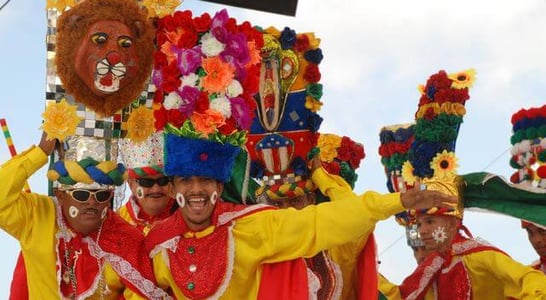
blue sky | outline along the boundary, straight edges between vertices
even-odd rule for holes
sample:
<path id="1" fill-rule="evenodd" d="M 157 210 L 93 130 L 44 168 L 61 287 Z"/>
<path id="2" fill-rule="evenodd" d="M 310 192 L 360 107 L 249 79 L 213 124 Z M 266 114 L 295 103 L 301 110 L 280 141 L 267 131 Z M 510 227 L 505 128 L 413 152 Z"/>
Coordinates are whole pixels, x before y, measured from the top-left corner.
<path id="1" fill-rule="evenodd" d="M 274 26 L 280 29 L 287 25 L 299 32 L 314 31 L 322 40 L 321 45 L 325 58 L 321 64 L 324 93 L 321 114 L 325 120 L 320 131 L 346 135 L 364 144 L 367 155 L 360 168 L 356 191 L 374 190 L 386 193 L 384 173 L 377 153 L 380 128 L 385 125 L 412 122 L 419 96 L 416 86 L 441 69 L 454 73 L 471 67 L 477 69 L 478 77 L 466 106 L 468 111 L 458 137 L 457 152 L 461 172 L 486 171 L 509 177 L 513 171 L 508 165 L 511 131 L 510 116 L 519 109 L 543 105 L 546 97 L 546 59 L 546 37 L 543 33 L 546 23 L 542 13 L 546 10 L 546 0 L 530 0 L 522 2 L 502 0 L 494 2 L 470 0 L 452 2 L 428 0 L 392 0 L 380 1 L 358 0 L 332 1 L 316 0 L 300 0 L 296 18 L 227 7 L 230 15 L 263 27 Z M 45 3 L 28 0 L 13 0 L 0 13 L 0 65 L 3 73 L 0 79 L 0 118 L 6 118 L 17 150 L 22 151 L 39 140 L 41 132 L 39 128 L 45 101 L 46 52 L 45 45 L 46 24 Z M 529 263 L 537 257 L 517 219 L 486 213 L 467 212 L 464 222 L 472 232 L 498 246 L 522 263 Z M 380 271 L 395 282 L 399 282 L 416 267 L 410 251 L 402 238 L 403 229 L 391 219 L 378 224 L 376 234 L 381 263 Z M 17 241 L 0 231 L 0 298 L 5 299 L 18 250 Z M 196 15 L 206 11 L 212 14 L 223 7 L 192 0 L 182 3 L 181 9 L 192 9 Z M 29 181 L 34 192 L 46 193 L 45 167 Z M 8 147 L 0 145 L 0 162 L 9 159 Z"/>

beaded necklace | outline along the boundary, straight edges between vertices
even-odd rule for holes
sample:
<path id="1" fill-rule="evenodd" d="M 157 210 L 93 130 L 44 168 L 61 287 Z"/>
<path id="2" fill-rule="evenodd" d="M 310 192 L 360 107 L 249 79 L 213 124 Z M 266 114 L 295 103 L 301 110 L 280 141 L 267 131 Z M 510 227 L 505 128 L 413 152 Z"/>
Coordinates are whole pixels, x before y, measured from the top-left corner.
<path id="1" fill-rule="evenodd" d="M 77 287 L 77 279 L 75 273 L 75 267 L 78 256 L 82 253 L 81 250 L 77 251 L 71 250 L 68 245 L 67 240 L 63 238 L 63 242 L 65 249 L 64 254 L 65 266 L 66 270 L 64 273 L 62 278 L 65 283 L 70 283 L 73 293 L 69 296 L 71 300 L 72 299 L 76 299 Z M 100 275 L 99 283 L 100 299 L 103 300 L 105 293 L 105 284 L 104 279 L 102 273 L 102 269 L 101 265 L 100 260 L 97 260 L 98 265 L 99 269 L 99 277 Z M 98 231 L 96 243 L 99 244 L 102 229 L 104 221 L 102 221 Z M 72 259 L 70 259 L 70 252 L 74 253 Z"/>

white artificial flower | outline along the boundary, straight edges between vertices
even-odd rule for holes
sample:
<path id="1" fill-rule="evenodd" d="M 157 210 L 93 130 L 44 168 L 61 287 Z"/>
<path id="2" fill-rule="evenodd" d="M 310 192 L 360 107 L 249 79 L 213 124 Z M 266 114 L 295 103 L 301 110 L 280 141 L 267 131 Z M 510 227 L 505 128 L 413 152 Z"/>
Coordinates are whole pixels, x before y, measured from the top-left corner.
<path id="1" fill-rule="evenodd" d="M 199 78 L 197 74 L 193 73 L 191 73 L 181 78 L 181 86 L 185 86 L 196 87 L 197 82 Z"/>
<path id="2" fill-rule="evenodd" d="M 209 108 L 217 111 L 221 113 L 226 119 L 231 117 L 231 104 L 229 100 L 227 98 L 223 97 L 219 97 L 215 99 L 214 99 L 210 102 L 210 106 Z"/>
<path id="3" fill-rule="evenodd" d="M 207 33 L 202 36 L 201 41 L 201 49 L 203 54 L 208 57 L 215 56 L 219 54 L 224 50 L 225 46 L 225 45 L 220 42 L 210 33 Z"/>
<path id="4" fill-rule="evenodd" d="M 166 110 L 177 109 L 179 109 L 182 103 L 182 99 L 181 98 L 178 94 L 177 92 L 170 92 L 165 98 L 163 104 Z"/>
<path id="5" fill-rule="evenodd" d="M 239 81 L 233 79 L 227 88 L 227 96 L 231 98 L 236 97 L 242 94 L 243 93 L 243 89 L 242 86 Z"/>

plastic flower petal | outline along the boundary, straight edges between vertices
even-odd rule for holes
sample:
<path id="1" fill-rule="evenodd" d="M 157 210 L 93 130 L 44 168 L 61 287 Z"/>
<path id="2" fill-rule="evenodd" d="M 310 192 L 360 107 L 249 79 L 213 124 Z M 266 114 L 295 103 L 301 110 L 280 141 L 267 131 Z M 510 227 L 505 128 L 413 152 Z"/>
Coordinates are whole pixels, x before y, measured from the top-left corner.
<path id="1" fill-rule="evenodd" d="M 407 161 L 402 165 L 401 174 L 405 182 L 409 185 L 414 185 L 417 179 L 414 174 L 414 168 L 410 161 Z"/>
<path id="2" fill-rule="evenodd" d="M 209 108 L 211 109 L 221 113 L 224 117 L 226 119 L 230 118 L 231 116 L 231 104 L 229 100 L 227 98 L 223 97 L 218 97 L 218 98 L 211 100 Z"/>
<path id="3" fill-rule="evenodd" d="M 320 134 L 317 145 L 320 150 L 319 156 L 321 161 L 326 162 L 331 162 L 338 156 L 337 150 L 341 145 L 342 140 L 339 136 L 331 134 Z"/>
<path id="4" fill-rule="evenodd" d="M 216 111 L 209 109 L 203 114 L 196 112 L 193 113 L 191 117 L 191 121 L 196 130 L 203 135 L 208 136 L 208 135 L 216 132 L 217 128 L 225 123 L 225 119 L 222 114 Z"/>
<path id="5" fill-rule="evenodd" d="M 132 111 L 127 121 L 127 137 L 136 143 L 144 142 L 155 130 L 154 125 L 155 120 L 153 114 L 153 110 L 148 108 L 145 106 L 141 106 Z"/>
<path id="6" fill-rule="evenodd" d="M 77 106 L 69 104 L 63 97 L 61 102 L 49 104 L 42 115 L 44 122 L 41 127 L 47 133 L 47 140 L 58 139 L 59 141 L 63 141 L 68 137 L 75 134 L 77 126 L 83 118 L 77 115 Z"/>
<path id="7" fill-rule="evenodd" d="M 443 178 L 447 179 L 452 178 L 456 175 L 456 170 L 458 166 L 456 157 L 454 152 L 448 152 L 447 150 L 443 150 L 442 152 L 437 154 L 433 159 L 430 164 L 431 169 L 434 171 L 434 178 Z"/>
<path id="8" fill-rule="evenodd" d="M 201 82 L 202 88 L 211 93 L 219 93 L 224 91 L 230 84 L 234 77 L 234 72 L 235 68 L 230 64 L 222 62 L 219 57 L 214 57 L 210 58 L 204 58 L 202 61 L 202 66 L 206 73 Z"/>
<path id="9" fill-rule="evenodd" d="M 142 5 L 146 7 L 148 11 L 148 16 L 153 18 L 154 17 L 158 17 L 160 18 L 170 14 L 183 2 L 180 0 L 143 0 Z"/>
<path id="10" fill-rule="evenodd" d="M 225 45 L 219 41 L 210 33 L 206 33 L 202 36 L 201 41 L 201 48 L 204 55 L 208 57 L 215 56 L 219 55 L 225 48 Z"/>
<path id="11" fill-rule="evenodd" d="M 447 77 L 453 81 L 451 87 L 457 89 L 471 88 L 476 78 L 476 71 L 473 69 L 469 69 L 464 71 L 456 73 L 449 74 Z"/>

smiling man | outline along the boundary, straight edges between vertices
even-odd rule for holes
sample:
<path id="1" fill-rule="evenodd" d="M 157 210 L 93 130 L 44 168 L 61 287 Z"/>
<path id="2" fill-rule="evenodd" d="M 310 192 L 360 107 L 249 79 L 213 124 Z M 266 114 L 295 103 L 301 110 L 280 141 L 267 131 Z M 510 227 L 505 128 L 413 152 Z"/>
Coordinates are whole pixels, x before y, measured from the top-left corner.
<path id="1" fill-rule="evenodd" d="M 91 297 L 106 299 L 160 299 L 168 295 L 154 286 L 150 263 L 143 252 L 144 240 L 142 234 L 136 229 L 125 222 L 111 210 L 115 187 L 124 183 L 125 177 L 125 167 L 112 161 L 99 161 L 89 157 L 72 160 L 57 160 L 48 174 L 48 178 L 54 183 L 53 191 L 55 198 L 22 191 L 24 184 L 31 175 L 47 162 L 49 154 L 53 152 L 57 139 L 47 140 L 45 132 L 38 146 L 34 146 L 7 162 L 0 169 L 0 175 L 3 179 L 0 184 L 0 227 L 19 241 L 25 261 L 24 265 L 27 276 L 29 299 L 80 299 Z M 95 148 L 102 142 L 96 139 L 94 143 L 84 138 L 72 137 L 70 143 L 74 147 L 67 150 L 66 157 L 76 158 L 75 153 L 87 147 Z"/>

